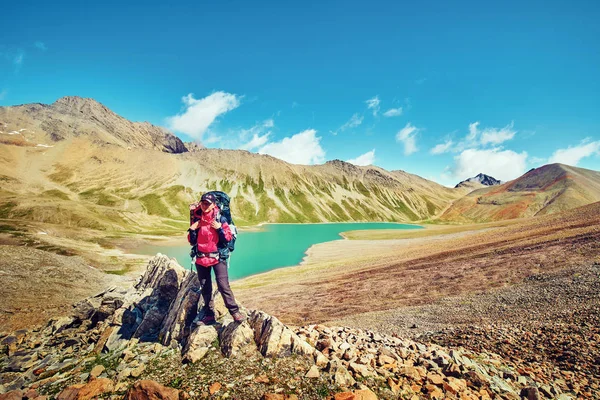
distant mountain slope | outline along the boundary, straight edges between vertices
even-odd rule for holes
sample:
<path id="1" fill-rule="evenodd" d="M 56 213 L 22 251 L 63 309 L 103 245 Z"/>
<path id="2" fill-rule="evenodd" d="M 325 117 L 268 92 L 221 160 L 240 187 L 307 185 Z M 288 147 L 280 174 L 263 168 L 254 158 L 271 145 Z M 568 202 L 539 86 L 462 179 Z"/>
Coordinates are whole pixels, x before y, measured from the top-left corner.
<path id="1" fill-rule="evenodd" d="M 146 227 L 179 228 L 188 223 L 188 203 L 198 200 L 200 193 L 216 189 L 226 191 L 232 196 L 235 219 L 240 225 L 252 225 L 263 222 L 392 221 L 416 221 L 430 218 L 440 213 L 453 201 L 465 194 L 464 190 L 448 188 L 401 171 L 390 172 L 377 167 L 358 167 L 338 160 L 315 166 L 292 165 L 273 157 L 235 150 L 199 149 L 194 152 L 172 154 L 142 149 L 128 149 L 113 145 L 97 145 L 81 137 L 58 142 L 51 148 L 30 147 L 0 144 L 0 162 L 2 186 L 0 190 L 0 218 L 23 218 L 54 223 L 93 227 L 99 229 L 136 230 Z"/>
<path id="2" fill-rule="evenodd" d="M 62 140 L 82 136 L 99 143 L 110 143 L 125 147 L 156 149 L 171 153 L 181 153 L 188 150 L 180 139 L 165 129 L 146 122 L 138 123 L 130 121 L 116 114 L 100 103 L 92 99 L 71 96 L 61 98 L 51 105 L 37 104 L 30 104 L 8 107 L 0 107 L 0 130 L 5 134 L 13 133 L 11 142 L 26 141 L 35 145 L 39 144 L 48 146 Z M 5 136 L 3 142 L 7 141 Z"/>
<path id="3" fill-rule="evenodd" d="M 462 181 L 455 186 L 455 188 L 463 187 L 465 186 L 473 188 L 480 188 L 486 186 L 492 186 L 501 184 L 501 181 L 494 178 L 485 174 L 481 173 L 476 176 Z"/>
<path id="4" fill-rule="evenodd" d="M 188 224 L 188 204 L 197 200 L 202 192 L 216 189 L 228 192 L 232 196 L 235 221 L 241 225 L 254 225 L 262 222 L 409 221 L 425 220 L 437 216 L 455 200 L 463 196 L 469 190 L 448 188 L 404 171 L 388 171 L 374 166 L 360 167 L 338 160 L 315 166 L 293 165 L 273 157 L 236 150 L 205 149 L 195 145 L 189 152 L 181 141 L 158 127 L 130 122 L 91 99 L 66 97 L 49 106 L 37 104 L 0 108 L 0 218 L 27 219 L 53 223 L 120 231 L 180 230 Z"/>
<path id="5" fill-rule="evenodd" d="M 550 164 L 530 171 L 518 179 L 493 187 L 475 190 L 456 202 L 440 216 L 442 220 L 463 221 L 493 221 L 549 214 L 558 212 L 600 201 L 600 172 L 559 164 Z"/>

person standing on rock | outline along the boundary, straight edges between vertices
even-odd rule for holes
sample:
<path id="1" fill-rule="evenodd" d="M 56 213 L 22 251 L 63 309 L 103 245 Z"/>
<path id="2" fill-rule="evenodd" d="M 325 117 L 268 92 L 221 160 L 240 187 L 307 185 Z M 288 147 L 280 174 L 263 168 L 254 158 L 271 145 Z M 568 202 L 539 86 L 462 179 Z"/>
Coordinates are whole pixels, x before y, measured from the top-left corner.
<path id="1" fill-rule="evenodd" d="M 211 325 L 216 323 L 214 309 L 214 303 L 212 299 L 212 290 L 211 269 L 214 269 L 217 285 L 225 304 L 236 323 L 246 320 L 246 316 L 240 312 L 229 284 L 227 259 L 229 254 L 226 250 L 228 242 L 232 240 L 232 233 L 225 217 L 220 214 L 215 195 L 211 193 L 204 193 L 201 198 L 200 206 L 195 211 L 198 220 L 192 224 L 188 230 L 188 241 L 195 248 L 196 262 L 196 267 L 201 288 L 201 294 L 204 305 L 192 324 L 199 325 Z"/>

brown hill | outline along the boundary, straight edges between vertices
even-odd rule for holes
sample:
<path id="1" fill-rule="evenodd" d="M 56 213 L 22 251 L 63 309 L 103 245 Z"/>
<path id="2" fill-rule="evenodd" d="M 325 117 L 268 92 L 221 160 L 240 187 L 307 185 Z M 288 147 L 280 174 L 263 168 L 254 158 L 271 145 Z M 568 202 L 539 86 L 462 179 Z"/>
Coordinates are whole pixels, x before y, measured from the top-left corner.
<path id="1" fill-rule="evenodd" d="M 498 186 L 476 190 L 457 201 L 441 215 L 441 220 L 456 221 L 486 222 L 550 214 L 574 208 L 595 202 L 600 201 L 600 172 L 561 164 L 550 164 L 539 168 L 533 169 L 517 179 Z"/>
<path id="2" fill-rule="evenodd" d="M 146 122 L 138 123 L 129 121 L 113 112 L 103 105 L 93 99 L 68 96 L 59 99 L 51 105 L 39 104 L 28 104 L 10 107 L 0 107 L 0 122 L 4 134 L 13 134 L 10 141 L 15 142 L 28 142 L 34 145 L 54 145 L 56 142 L 71 138 L 83 136 L 97 143 L 110 143 L 125 147 L 156 149 L 171 153 L 180 153 L 188 150 L 180 139 L 165 129 Z M 8 138 L 4 137 L 2 141 L 6 142 Z"/>

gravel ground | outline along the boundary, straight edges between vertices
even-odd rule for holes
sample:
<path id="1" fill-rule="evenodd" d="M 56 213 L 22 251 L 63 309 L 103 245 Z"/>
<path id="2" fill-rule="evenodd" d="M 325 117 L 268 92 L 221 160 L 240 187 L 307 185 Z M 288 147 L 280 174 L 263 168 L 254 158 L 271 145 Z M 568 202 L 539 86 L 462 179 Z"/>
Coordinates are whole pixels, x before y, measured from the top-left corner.
<path id="1" fill-rule="evenodd" d="M 600 262 L 595 261 L 585 265 L 571 268 L 554 273 L 532 275 L 520 284 L 484 294 L 446 298 L 427 306 L 401 308 L 382 312 L 362 314 L 332 323 L 397 334 L 427 343 L 433 343 L 453 348 L 461 346 L 476 352 L 486 351 L 496 353 L 541 382 L 563 386 L 563 390 L 572 390 L 587 398 L 600 398 L 600 295 Z"/>

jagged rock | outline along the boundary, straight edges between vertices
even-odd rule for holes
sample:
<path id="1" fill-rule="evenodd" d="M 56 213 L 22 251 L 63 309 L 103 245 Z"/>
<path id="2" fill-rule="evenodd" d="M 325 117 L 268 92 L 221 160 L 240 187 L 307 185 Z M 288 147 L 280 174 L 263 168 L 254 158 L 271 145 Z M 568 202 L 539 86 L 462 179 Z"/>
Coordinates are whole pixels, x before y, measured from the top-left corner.
<path id="1" fill-rule="evenodd" d="M 292 354 L 311 355 L 314 353 L 315 349 L 303 340 L 298 337 L 293 331 L 283 324 L 276 318 L 260 311 L 252 311 L 249 317 L 249 324 L 254 332 L 254 338 L 257 346 L 261 354 L 266 357 L 287 356 Z"/>
<path id="2" fill-rule="evenodd" d="M 85 299 L 79 302 L 74 305 L 74 310 L 72 316 L 80 323 L 86 320 L 93 320 L 93 326 L 98 322 L 95 316 L 97 310 L 100 306 L 101 302 L 100 298 L 96 297 L 90 297 L 92 298 Z"/>
<path id="3" fill-rule="evenodd" d="M 194 363 L 203 358 L 208 351 L 211 345 L 218 337 L 218 332 L 214 326 L 205 326 L 201 325 L 196 328 L 189 337 L 187 344 L 183 352 L 183 360 L 186 362 Z"/>
<path id="4" fill-rule="evenodd" d="M 196 274 L 187 274 L 184 279 L 174 301 L 173 301 L 162 326 L 159 337 L 160 341 L 165 345 L 169 345 L 173 342 L 180 343 L 185 342 L 189 333 L 189 329 L 187 333 L 185 327 L 189 327 L 197 313 L 198 303 L 200 296 L 200 285 Z"/>
<path id="5" fill-rule="evenodd" d="M 70 386 L 66 388 L 58 394 L 57 399 L 58 400 L 76 400 L 79 392 L 81 388 L 82 388 L 86 385 L 84 384 L 76 384 Z"/>
<path id="6" fill-rule="evenodd" d="M 370 370 L 369 369 L 366 365 L 354 363 L 351 362 L 349 365 L 349 370 L 362 377 L 374 376 L 374 372 Z"/>
<path id="7" fill-rule="evenodd" d="M 333 376 L 333 382 L 341 387 L 349 387 L 353 386 L 356 382 L 350 373 L 343 365 L 341 361 L 337 359 L 332 359 L 329 364 L 329 371 Z"/>
<path id="8" fill-rule="evenodd" d="M 306 378 L 318 378 L 320 377 L 320 373 L 319 368 L 315 365 L 313 365 L 305 375 Z"/>
<path id="9" fill-rule="evenodd" d="M 19 351 L 14 353 L 6 367 L 7 371 L 20 372 L 25 371 L 35 365 L 38 358 L 37 352 L 29 352 Z"/>
<path id="10" fill-rule="evenodd" d="M 142 380 L 135 383 L 126 393 L 125 400 L 179 400 L 180 392 L 179 390 L 172 388 L 166 387 L 152 380 Z"/>
<path id="11" fill-rule="evenodd" d="M 135 337 L 143 341 L 159 341 L 159 335 L 173 337 L 169 332 L 162 329 L 163 321 L 168 318 L 172 303 L 176 299 L 186 271 L 174 261 L 163 255 L 159 254 L 149 261 L 146 271 L 136 286 L 136 293 L 125 297 L 123 304 L 119 309 L 115 311 L 111 322 L 111 326 L 119 327 L 111 332 L 106 342 L 107 349 L 112 350 L 126 346 L 128 340 Z M 178 317 L 171 317 L 172 322 Z"/>
<path id="12" fill-rule="evenodd" d="M 112 392 L 114 388 L 114 384 L 110 379 L 104 378 L 92 379 L 88 384 L 78 384 L 67 387 L 57 396 L 57 400 L 88 400 L 99 397 L 101 394 Z"/>
<path id="13" fill-rule="evenodd" d="M 242 324 L 238 323 L 232 322 L 224 326 L 221 330 L 219 340 L 222 353 L 228 357 L 243 352 L 251 351 L 256 352 L 257 350 L 254 340 L 254 332 L 246 320 Z"/>
<path id="14" fill-rule="evenodd" d="M 114 384 L 110 379 L 106 378 L 99 378 L 90 381 L 83 387 L 79 391 L 77 395 L 77 400 L 87 400 L 99 397 L 101 394 L 112 392 L 114 388 Z"/>
<path id="15" fill-rule="evenodd" d="M 49 325 L 51 329 L 52 334 L 56 335 L 60 333 L 66 329 L 70 328 L 76 320 L 76 318 L 69 316 L 65 317 L 61 317 L 56 319 L 53 319 L 49 321 Z"/>

